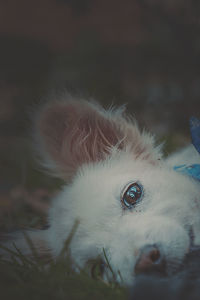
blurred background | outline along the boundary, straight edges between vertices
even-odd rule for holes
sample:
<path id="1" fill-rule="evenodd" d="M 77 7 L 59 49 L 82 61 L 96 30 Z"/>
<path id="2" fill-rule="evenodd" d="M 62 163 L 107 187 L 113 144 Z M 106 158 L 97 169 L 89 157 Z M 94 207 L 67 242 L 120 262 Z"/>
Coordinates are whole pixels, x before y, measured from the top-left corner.
<path id="1" fill-rule="evenodd" d="M 200 0 L 35 0 L 0 0 L 0 146 L 0 231 L 9 231 L 27 226 L 41 228 L 45 226 L 49 199 L 61 183 L 43 174 L 34 160 L 31 142 L 31 117 L 33 109 L 51 94 L 61 93 L 66 89 L 83 97 L 93 97 L 106 106 L 113 104 L 127 104 L 127 111 L 136 117 L 140 126 L 146 128 L 157 135 L 159 141 L 166 140 L 165 153 L 185 145 L 190 140 L 188 122 L 191 115 L 200 116 Z"/>

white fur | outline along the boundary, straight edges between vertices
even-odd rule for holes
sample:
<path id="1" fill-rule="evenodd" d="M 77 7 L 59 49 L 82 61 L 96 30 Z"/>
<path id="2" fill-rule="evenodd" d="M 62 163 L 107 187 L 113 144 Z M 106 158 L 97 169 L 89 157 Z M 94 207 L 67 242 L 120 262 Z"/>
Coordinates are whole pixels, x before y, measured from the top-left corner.
<path id="1" fill-rule="evenodd" d="M 70 233 L 77 218 L 80 222 L 70 245 L 72 259 L 78 266 L 83 267 L 89 259 L 95 258 L 99 255 L 105 260 L 103 253 L 104 248 L 115 273 L 120 272 L 126 285 L 132 284 L 134 277 L 134 268 L 141 249 L 146 245 L 160 245 L 167 261 L 167 273 L 171 273 L 180 265 L 190 246 L 189 229 L 193 229 L 196 244 L 200 244 L 200 183 L 191 178 L 174 171 L 172 165 L 184 163 L 200 163 L 200 157 L 192 146 L 171 156 L 166 160 L 160 160 L 161 154 L 158 149 L 148 146 L 149 156 L 138 153 L 132 145 L 135 142 L 131 139 L 123 149 L 118 149 L 115 144 L 104 159 L 84 163 L 78 167 L 70 181 L 53 201 L 49 214 L 49 229 L 44 232 L 49 247 L 55 256 L 59 255 L 65 241 Z M 143 198 L 137 206 L 131 210 L 123 210 L 120 198 L 121 192 L 128 182 L 140 182 L 144 188 Z M 153 144 L 153 138 L 143 132 L 140 137 L 140 144 Z M 128 122 L 128 127 L 132 126 L 134 131 L 136 124 Z M 109 115 L 110 120 L 112 116 L 112 110 Z M 152 156 L 155 161 L 152 163 Z M 97 112 L 100 107 L 96 107 Z M 107 276 L 111 276 L 108 271 Z M 116 279 L 120 282 L 120 277 Z"/>
<path id="2" fill-rule="evenodd" d="M 200 185 L 195 181 L 174 171 L 164 162 L 157 167 L 153 167 L 146 162 L 132 160 L 131 156 L 126 153 L 122 153 L 116 157 L 110 157 L 107 161 L 92 165 L 86 165 L 80 169 L 72 185 L 65 187 L 59 197 L 54 201 L 50 211 L 49 220 L 51 226 L 48 233 L 50 246 L 57 256 L 76 219 L 81 222 L 70 246 L 73 259 L 80 266 L 84 266 L 88 259 L 101 255 L 103 258 L 103 247 L 106 251 L 116 274 L 119 269 L 126 284 L 132 284 L 134 273 L 134 266 L 141 248 L 146 245 L 157 244 L 161 246 L 168 260 L 169 270 L 181 262 L 184 256 L 188 252 L 190 244 L 188 230 L 191 225 L 195 233 L 195 239 L 199 240 L 200 233 L 199 210 L 196 206 L 195 199 L 199 201 Z M 144 198 L 134 211 L 123 211 L 120 201 L 120 194 L 124 186 L 130 181 L 138 181 L 144 185 Z"/>

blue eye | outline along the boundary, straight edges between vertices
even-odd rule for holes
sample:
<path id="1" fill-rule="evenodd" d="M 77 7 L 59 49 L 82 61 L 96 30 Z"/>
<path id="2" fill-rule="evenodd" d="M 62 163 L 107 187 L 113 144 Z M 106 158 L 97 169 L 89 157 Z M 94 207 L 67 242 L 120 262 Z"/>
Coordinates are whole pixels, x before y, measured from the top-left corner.
<path id="1" fill-rule="evenodd" d="M 143 195 L 143 189 L 142 185 L 136 182 L 131 184 L 126 188 L 122 194 L 121 201 L 123 206 L 126 208 L 130 209 L 134 207 L 141 199 Z"/>

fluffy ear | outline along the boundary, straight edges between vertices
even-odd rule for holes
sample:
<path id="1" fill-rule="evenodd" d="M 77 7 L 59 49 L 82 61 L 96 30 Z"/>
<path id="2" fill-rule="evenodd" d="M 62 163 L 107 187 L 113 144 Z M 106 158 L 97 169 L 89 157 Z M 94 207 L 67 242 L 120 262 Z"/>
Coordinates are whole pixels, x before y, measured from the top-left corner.
<path id="1" fill-rule="evenodd" d="M 136 124 L 128 120 L 123 117 L 123 109 L 113 110 L 105 110 L 97 104 L 92 103 L 80 100 L 68 100 L 50 103 L 43 108 L 38 116 L 36 123 L 36 129 L 39 140 L 39 148 L 45 162 L 44 165 L 56 175 L 66 179 L 71 177 L 82 164 L 92 162 L 97 162 L 104 159 L 115 150 L 131 151 L 136 158 L 140 156 L 143 159 L 155 160 L 156 151 L 153 147 L 153 142 L 152 137 L 144 133 L 140 133 Z"/>

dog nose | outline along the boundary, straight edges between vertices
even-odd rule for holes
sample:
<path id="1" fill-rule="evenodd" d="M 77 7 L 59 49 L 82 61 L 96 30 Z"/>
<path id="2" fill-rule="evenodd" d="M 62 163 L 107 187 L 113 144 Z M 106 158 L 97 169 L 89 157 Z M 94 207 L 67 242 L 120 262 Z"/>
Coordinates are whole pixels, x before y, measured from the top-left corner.
<path id="1" fill-rule="evenodd" d="M 147 273 L 159 273 L 164 274 L 165 272 L 165 260 L 164 256 L 161 251 L 160 251 L 156 245 L 147 245 L 141 249 L 139 258 L 135 266 L 135 272 L 136 274 Z"/>

